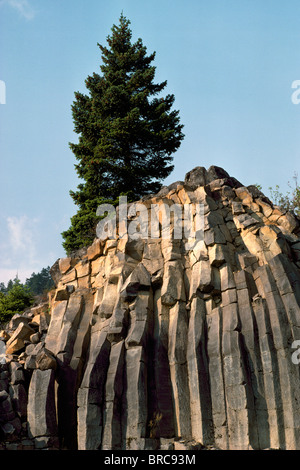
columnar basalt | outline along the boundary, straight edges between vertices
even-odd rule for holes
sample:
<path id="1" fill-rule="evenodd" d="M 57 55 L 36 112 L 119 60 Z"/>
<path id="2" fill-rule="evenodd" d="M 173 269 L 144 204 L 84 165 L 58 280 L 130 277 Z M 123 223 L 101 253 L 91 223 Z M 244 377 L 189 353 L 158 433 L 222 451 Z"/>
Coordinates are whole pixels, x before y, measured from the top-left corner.
<path id="1" fill-rule="evenodd" d="M 49 303 L 37 312 L 30 311 L 1 334 L 7 345 L 6 363 L 1 366 L 0 417 L 3 447 L 14 448 L 109 449 L 199 449 L 204 448 L 237 449 L 300 449 L 300 388 L 299 365 L 292 360 L 294 341 L 300 339 L 300 222 L 294 215 L 275 206 L 254 186 L 245 187 L 221 168 L 214 166 L 207 169 L 199 166 L 187 174 L 185 180 L 163 188 L 157 195 L 138 201 L 150 210 L 151 204 L 201 204 L 204 209 L 203 235 L 193 240 L 160 237 L 131 239 L 129 235 L 103 240 L 96 239 L 90 247 L 56 262 L 51 271 L 57 287 L 49 296 Z"/>

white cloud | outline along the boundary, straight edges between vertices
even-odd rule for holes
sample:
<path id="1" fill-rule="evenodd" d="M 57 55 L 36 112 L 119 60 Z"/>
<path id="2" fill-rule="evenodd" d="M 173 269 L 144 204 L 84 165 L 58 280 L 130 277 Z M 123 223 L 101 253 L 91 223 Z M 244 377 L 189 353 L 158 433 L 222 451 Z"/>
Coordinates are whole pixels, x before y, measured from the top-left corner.
<path id="1" fill-rule="evenodd" d="M 8 281 L 15 278 L 17 274 L 21 282 L 25 282 L 33 272 L 37 273 L 47 266 L 52 266 L 57 259 L 66 256 L 59 240 L 53 237 L 52 233 L 57 233 L 57 231 L 52 225 L 48 225 L 43 214 L 31 217 L 25 214 L 18 216 L 9 216 L 5 217 L 0 215 L 0 282 L 7 284 Z"/>
<path id="2" fill-rule="evenodd" d="M 37 246 L 39 238 L 38 231 L 38 219 L 30 219 L 28 216 L 24 215 L 19 217 L 14 216 L 6 217 L 4 233 L 2 237 L 0 248 L 0 282 L 6 282 L 10 279 L 14 279 L 17 273 L 22 282 L 26 281 L 26 277 L 30 277 L 33 271 L 37 271 L 40 263 L 38 259 Z"/>
<path id="3" fill-rule="evenodd" d="M 22 267 L 17 267 L 12 269 L 4 268 L 0 267 L 0 282 L 3 282 L 6 286 L 9 280 L 14 280 L 18 275 L 18 279 L 23 283 L 25 283 L 26 279 L 30 278 L 33 272 L 37 272 L 36 273 L 40 271 L 40 269 L 26 269 L 21 266 Z"/>
<path id="4" fill-rule="evenodd" d="M 32 20 L 33 19 L 35 15 L 35 11 L 34 10 L 28 1 L 29 0 L 0 0 L 0 5 L 7 5 L 18 11 L 21 16 L 28 20 Z"/>
<path id="5" fill-rule="evenodd" d="M 34 237 L 35 228 L 37 223 L 37 219 L 30 219 L 25 215 L 19 217 L 7 217 L 7 225 L 9 233 L 9 238 L 10 244 L 14 254 L 22 254 L 27 256 L 25 257 L 32 261 L 35 259 L 36 251 Z"/>

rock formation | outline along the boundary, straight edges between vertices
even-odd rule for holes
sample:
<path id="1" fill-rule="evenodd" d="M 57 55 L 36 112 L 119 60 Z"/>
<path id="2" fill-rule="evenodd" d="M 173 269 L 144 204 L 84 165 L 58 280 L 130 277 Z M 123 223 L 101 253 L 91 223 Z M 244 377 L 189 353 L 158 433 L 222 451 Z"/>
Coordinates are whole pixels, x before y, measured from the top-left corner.
<path id="1" fill-rule="evenodd" d="M 2 449 L 83 449 L 194 449 L 209 448 L 232 449 L 300 449 L 300 387 L 299 364 L 292 358 L 300 336 L 300 222 L 294 215 L 275 206 L 255 186 L 245 187 L 223 169 L 214 166 L 207 169 L 199 166 L 187 174 L 185 180 L 162 188 L 158 194 L 138 201 L 149 211 L 152 204 L 164 207 L 189 205 L 193 210 L 200 203 L 203 210 L 203 224 L 200 235 L 192 240 L 163 237 L 163 214 L 160 218 L 159 238 L 133 239 L 128 235 L 104 240 L 96 239 L 90 247 L 56 262 L 51 270 L 56 286 L 46 303 L 14 317 L 0 335 L 6 343 L 6 362 L 0 365 L 0 416 Z M 139 216 L 133 212 L 127 218 L 132 222 Z"/>

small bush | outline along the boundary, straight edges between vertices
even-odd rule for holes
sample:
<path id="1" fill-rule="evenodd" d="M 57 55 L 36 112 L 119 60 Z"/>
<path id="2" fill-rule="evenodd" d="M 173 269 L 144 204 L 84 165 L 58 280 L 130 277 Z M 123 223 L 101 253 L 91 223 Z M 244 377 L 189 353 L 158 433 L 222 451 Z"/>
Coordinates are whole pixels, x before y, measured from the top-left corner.
<path id="1" fill-rule="evenodd" d="M 272 201 L 277 205 L 283 209 L 294 212 L 297 217 L 300 217 L 300 188 L 298 184 L 298 177 L 296 172 L 293 177 L 294 181 L 294 186 L 288 181 L 288 185 L 290 189 L 285 195 L 280 190 L 279 185 L 276 185 L 274 190 L 271 186 L 269 189 Z"/>

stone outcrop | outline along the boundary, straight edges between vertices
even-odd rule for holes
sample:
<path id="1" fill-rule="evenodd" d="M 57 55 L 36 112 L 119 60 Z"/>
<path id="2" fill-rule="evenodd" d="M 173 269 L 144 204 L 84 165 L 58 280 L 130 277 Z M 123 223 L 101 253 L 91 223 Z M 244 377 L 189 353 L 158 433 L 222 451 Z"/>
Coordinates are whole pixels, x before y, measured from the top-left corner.
<path id="1" fill-rule="evenodd" d="M 157 195 L 148 196 L 139 201 L 150 213 L 151 205 L 165 207 L 189 205 L 194 215 L 197 203 L 202 207 L 202 225 L 196 238 L 165 238 L 162 214 L 157 238 L 133 239 L 126 235 L 104 240 L 96 239 L 90 247 L 55 263 L 51 272 L 56 285 L 47 303 L 13 318 L 1 337 L 6 343 L 6 362 L 0 365 L 0 419 L 2 448 L 11 449 L 159 449 L 300 449 L 300 385 L 299 366 L 292 356 L 300 338 L 300 222 L 294 215 L 277 207 L 254 186 L 245 187 L 223 169 L 214 166 L 208 169 L 199 166 L 187 174 L 185 179 L 163 188 Z M 135 221 L 139 216 L 132 211 L 127 221 Z M 172 224 L 170 234 L 177 228 Z"/>

